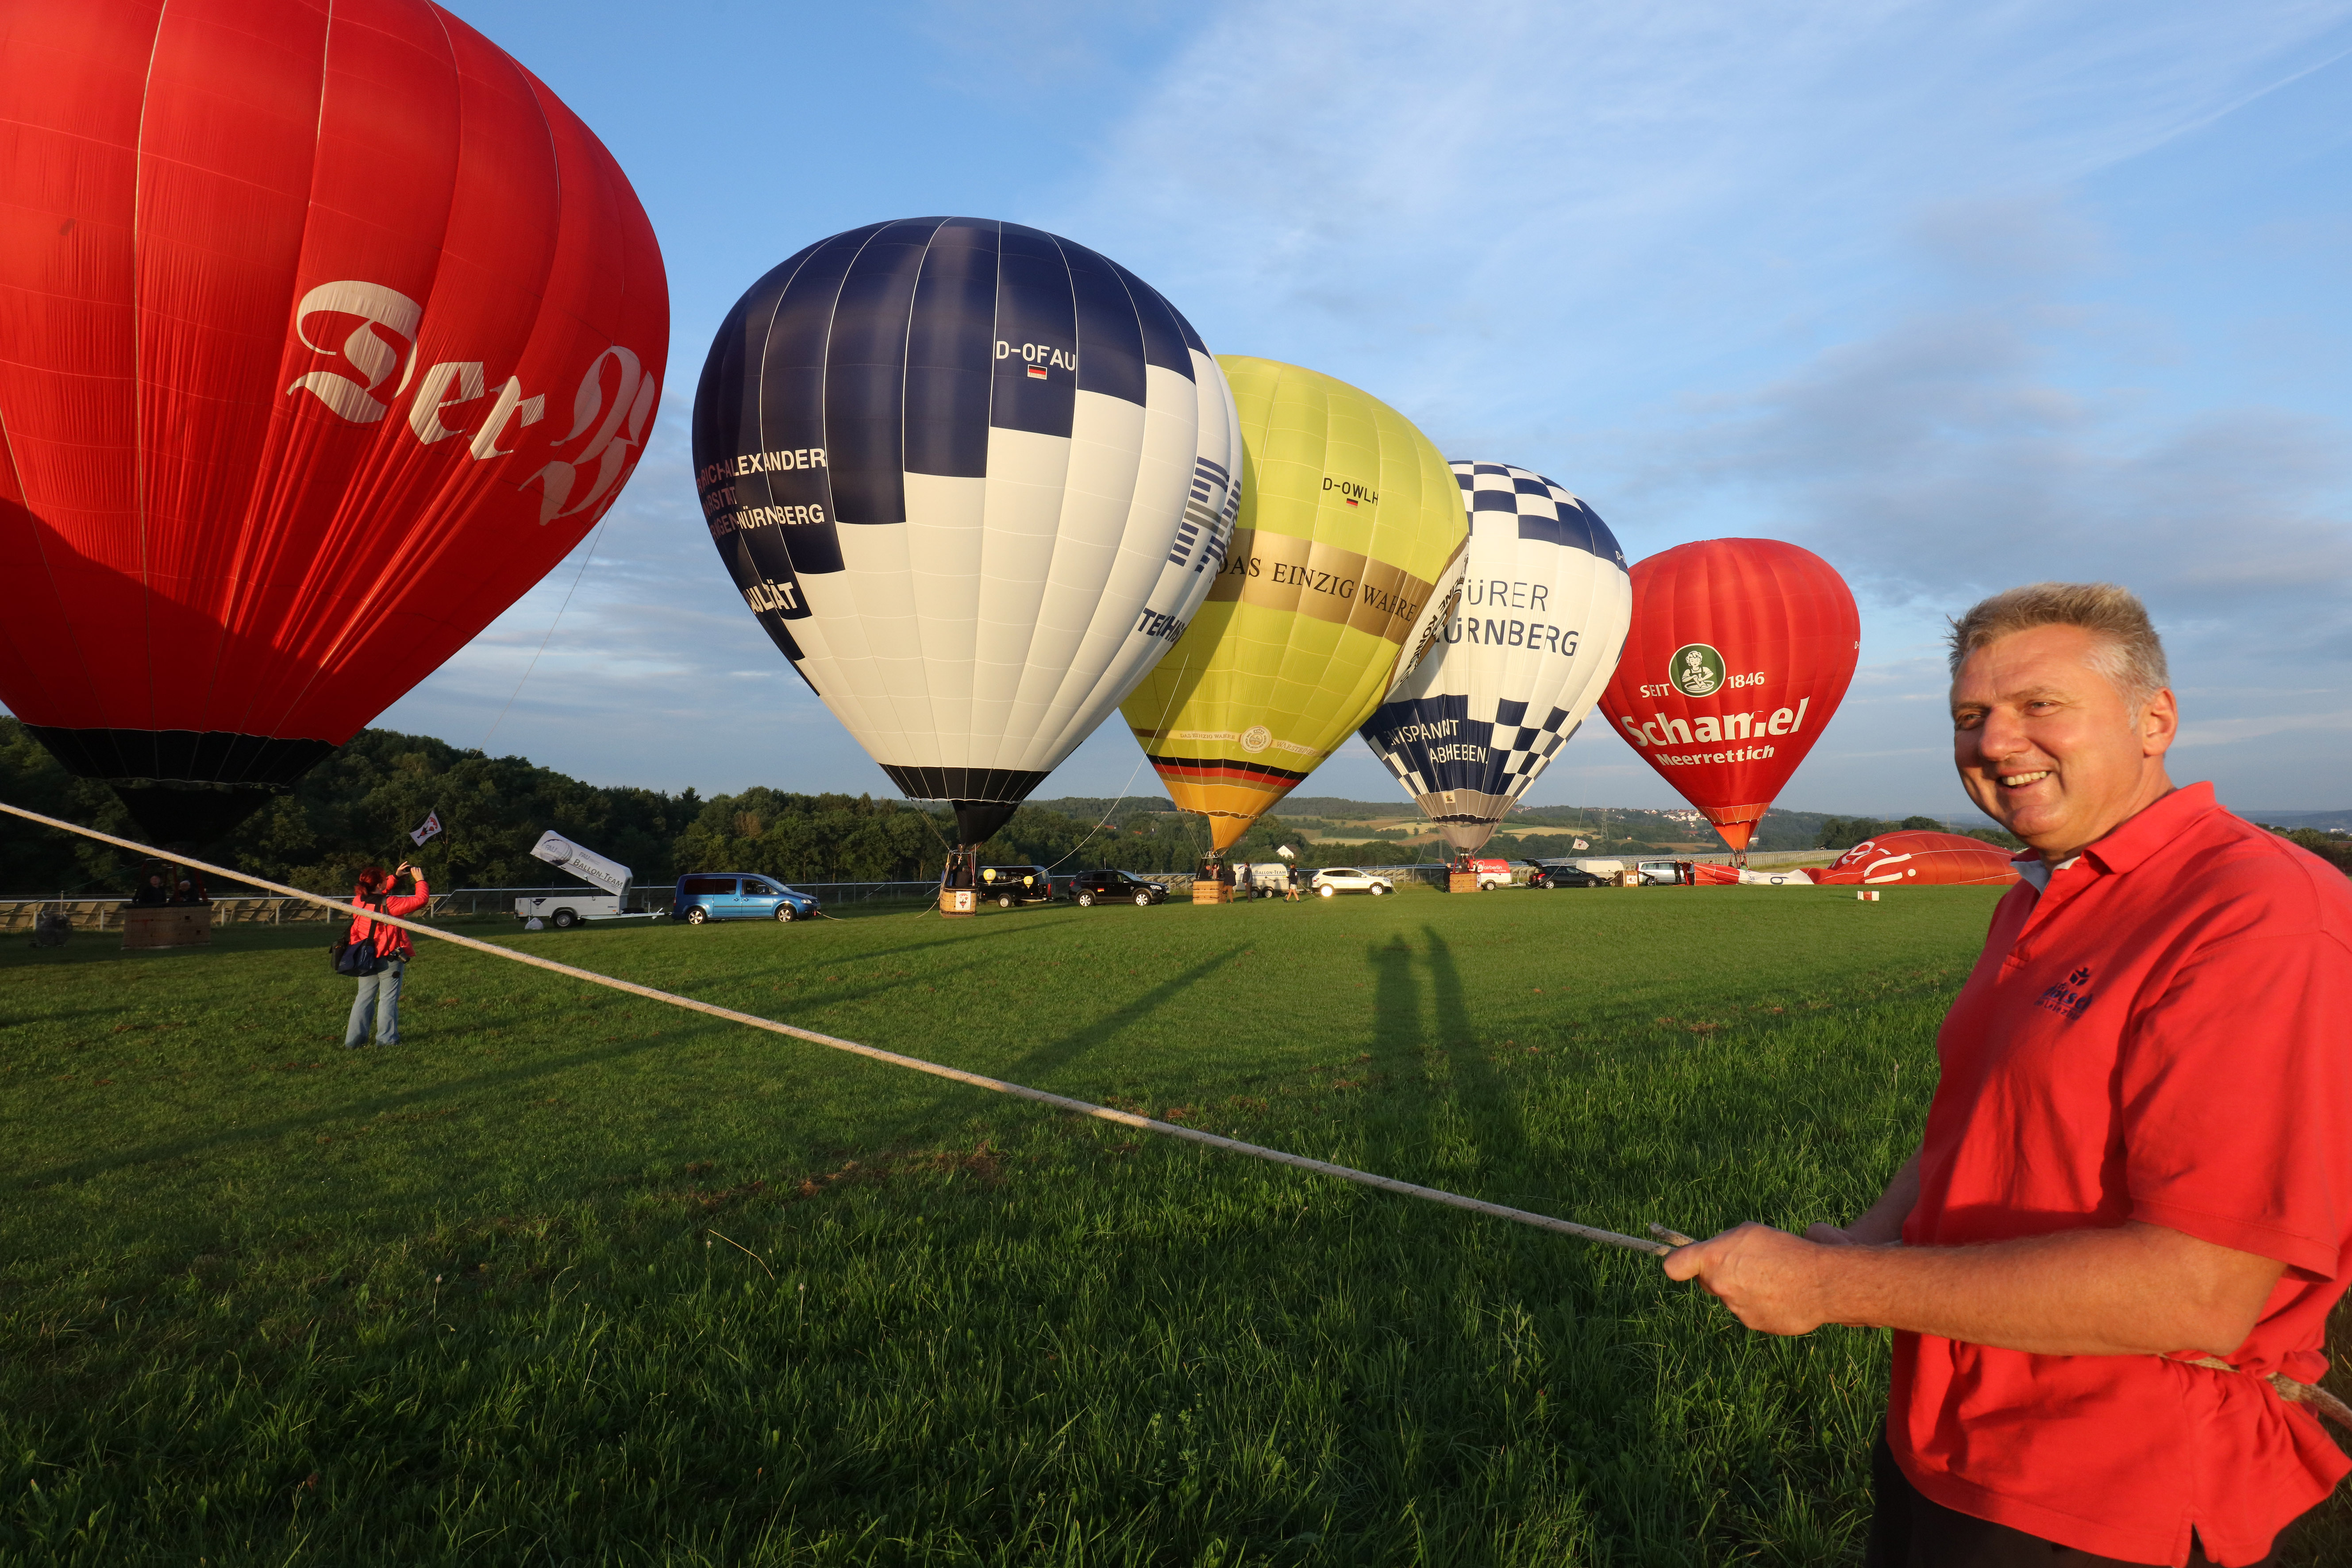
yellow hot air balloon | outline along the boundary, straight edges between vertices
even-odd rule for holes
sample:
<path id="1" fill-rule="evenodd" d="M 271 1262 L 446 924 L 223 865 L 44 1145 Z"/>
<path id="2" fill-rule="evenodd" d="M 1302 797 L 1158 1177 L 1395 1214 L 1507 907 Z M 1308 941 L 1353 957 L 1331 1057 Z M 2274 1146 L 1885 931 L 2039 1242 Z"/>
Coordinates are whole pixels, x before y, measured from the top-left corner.
<path id="1" fill-rule="evenodd" d="M 1458 590 L 1467 531 L 1459 482 L 1438 448 L 1407 419 L 1379 400 L 1321 373 L 1263 359 L 1219 355 L 1240 416 L 1244 457 L 1239 507 L 1216 584 L 1171 649 L 1120 709 L 1179 807 L 1209 816 L 1220 853 L 1351 736 L 1430 645 Z"/>

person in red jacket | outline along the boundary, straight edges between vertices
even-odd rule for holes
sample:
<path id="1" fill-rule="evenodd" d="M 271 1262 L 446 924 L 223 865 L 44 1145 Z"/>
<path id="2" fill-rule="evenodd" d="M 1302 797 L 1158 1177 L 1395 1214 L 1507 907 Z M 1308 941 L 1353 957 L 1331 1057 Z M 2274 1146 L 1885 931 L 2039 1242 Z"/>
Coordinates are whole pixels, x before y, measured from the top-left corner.
<path id="1" fill-rule="evenodd" d="M 397 1006 L 406 962 L 414 955 L 409 933 L 402 928 L 377 922 L 370 913 L 404 918 L 427 905 L 430 892 L 422 872 L 404 861 L 389 877 L 373 865 L 361 871 L 352 898 L 358 911 L 348 937 L 353 944 L 373 936 L 382 966 L 377 973 L 361 977 L 347 1024 L 344 1048 L 359 1048 L 367 1043 L 372 1019 L 377 1045 L 387 1046 L 398 1044 Z M 394 897 L 392 889 L 403 874 L 413 878 L 412 894 Z"/>
<path id="2" fill-rule="evenodd" d="M 1704 1283 L 1751 1330 L 1793 1335 L 1830 1321 L 1895 1329 L 1889 1417 L 1875 1457 L 1869 1568 L 2271 1563 L 2281 1530 L 2327 1495 L 2352 1466 L 2323 1425 L 2326 1319 L 2352 1278 L 2352 888 L 2334 867 L 2219 807 L 2210 784 L 2172 784 L 2165 763 L 2179 721 L 2158 638 L 2136 597 L 2116 586 L 2042 584 L 1995 596 L 1955 623 L 1952 649 L 1955 763 L 1972 798 L 2030 847 L 1937 1039 L 1940 1071 L 1919 1150 L 1861 1217 L 1794 1235 L 1751 1224 L 1669 1255 L 1666 1272 Z"/>

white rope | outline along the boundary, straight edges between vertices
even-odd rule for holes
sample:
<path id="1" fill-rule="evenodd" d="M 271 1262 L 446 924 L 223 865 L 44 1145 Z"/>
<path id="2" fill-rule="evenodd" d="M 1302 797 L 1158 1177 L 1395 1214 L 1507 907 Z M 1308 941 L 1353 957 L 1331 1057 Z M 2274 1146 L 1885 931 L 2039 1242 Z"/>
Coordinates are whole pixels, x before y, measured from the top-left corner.
<path id="1" fill-rule="evenodd" d="M 1598 1243 L 1663 1257 L 1675 1248 L 1663 1241 L 1646 1240 L 1304 1157 L 937 1064 L 805 1029 L 585 970 L 525 952 L 360 908 L 346 902 L 183 857 L 174 861 L 326 908 L 367 914 L 371 920 L 504 959 L 734 1023 L 1081 1115 L 1287 1166 Z M 160 850 L 1 802 L 0 812 L 142 854 L 163 858 Z"/>

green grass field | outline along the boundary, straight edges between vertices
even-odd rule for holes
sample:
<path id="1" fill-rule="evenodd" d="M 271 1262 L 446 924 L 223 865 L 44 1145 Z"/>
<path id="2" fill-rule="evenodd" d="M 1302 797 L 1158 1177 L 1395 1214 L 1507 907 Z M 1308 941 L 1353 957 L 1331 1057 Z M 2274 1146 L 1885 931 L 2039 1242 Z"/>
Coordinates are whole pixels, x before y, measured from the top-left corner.
<path id="1" fill-rule="evenodd" d="M 1640 1258 L 1090 1122 L 436 945 L 412 966 L 398 1047 L 341 1051 L 351 984 L 330 973 L 320 929 L 226 931 L 213 950 L 138 956 L 87 933 L 49 952 L 13 938 L 0 962 L 0 1562 L 11 1563 L 1828 1563 L 1855 1554 L 1887 1359 L 1885 1335 L 1832 1329 L 1793 1342 L 1759 1338 Z M 1391 1174 L 1622 1229 L 1841 1217 L 1863 1204 L 1913 1145 L 1932 1083 L 1934 1025 L 1973 954 L 1993 897 L 1982 889 L 1899 890 L 1874 906 L 1821 892 L 1727 889 L 1401 897 L 1213 908 L 992 910 L 964 922 L 898 912 L 814 924 L 477 935 L 815 1029 Z M 2346 1561 L 2352 1513 L 2340 1497 L 2294 1538 L 2291 1562 Z"/>

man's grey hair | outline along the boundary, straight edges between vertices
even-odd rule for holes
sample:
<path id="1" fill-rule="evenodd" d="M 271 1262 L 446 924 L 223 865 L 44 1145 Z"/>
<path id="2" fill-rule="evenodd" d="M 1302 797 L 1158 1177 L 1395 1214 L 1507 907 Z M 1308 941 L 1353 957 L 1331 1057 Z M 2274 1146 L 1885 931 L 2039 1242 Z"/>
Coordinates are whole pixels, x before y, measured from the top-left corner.
<path id="1" fill-rule="evenodd" d="M 1990 643 L 2024 630 L 2051 625 L 2077 626 L 2092 634 L 2097 642 L 2087 663 L 2118 689 L 2135 716 L 2148 698 L 2169 684 L 2163 646 L 2140 599 L 2116 584 L 2068 584 L 2045 582 L 2011 589 L 1985 599 L 1949 624 L 1949 667 L 1955 679 L 1969 655 Z"/>

